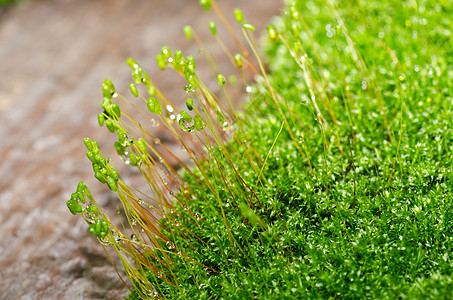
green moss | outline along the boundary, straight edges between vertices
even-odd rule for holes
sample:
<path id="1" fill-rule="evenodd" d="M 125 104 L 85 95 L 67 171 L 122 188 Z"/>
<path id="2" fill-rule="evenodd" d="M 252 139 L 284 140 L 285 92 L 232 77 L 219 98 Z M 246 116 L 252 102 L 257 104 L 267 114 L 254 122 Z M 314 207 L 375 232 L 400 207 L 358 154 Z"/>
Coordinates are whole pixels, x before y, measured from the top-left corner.
<path id="1" fill-rule="evenodd" d="M 195 161 L 196 166 L 180 173 L 184 184 L 174 198 L 175 204 L 160 222 L 160 237 L 143 260 L 154 268 L 137 268 L 153 286 L 156 291 L 144 290 L 138 282 L 129 299 L 155 295 L 170 299 L 304 299 L 309 298 L 370 299 L 448 299 L 453 297 L 452 259 L 453 239 L 452 215 L 453 87 L 452 19 L 453 7 L 449 2 L 382 1 L 350 1 L 330 6 L 321 1 L 292 1 L 270 30 L 271 38 L 264 41 L 262 46 L 269 71 L 258 78 L 243 112 L 237 113 L 232 138 L 227 142 L 217 142 L 217 147 L 208 144 L 205 157 Z M 207 129 L 212 127 L 211 120 L 205 114 Z M 216 110 L 220 124 L 225 116 Z"/>
<path id="2" fill-rule="evenodd" d="M 335 25 L 338 21 L 331 8 L 314 2 L 298 1 L 276 25 L 293 50 L 307 53 L 309 84 L 316 87 L 315 98 L 325 119 L 322 127 L 312 103 L 304 73 L 282 43 L 266 42 L 267 63 L 271 71 L 270 80 L 275 89 L 284 99 L 284 103 L 275 104 L 264 84 L 259 82 L 253 97 L 239 123 L 242 140 L 247 140 L 258 157 L 266 157 L 283 122 L 276 112 L 282 109 L 292 131 L 307 149 L 306 156 L 299 152 L 286 126 L 269 155 L 254 199 L 231 197 L 231 191 L 256 186 L 258 171 L 248 166 L 247 150 L 234 142 L 226 146 L 233 151 L 233 164 L 238 166 L 241 177 L 246 183 L 241 185 L 230 165 L 219 163 L 211 175 L 215 185 L 222 186 L 221 173 L 229 179 L 230 190 L 218 189 L 219 196 L 208 192 L 188 175 L 184 178 L 189 184 L 194 200 L 186 203 L 191 212 L 200 212 L 205 221 L 192 227 L 190 222 L 182 222 L 209 246 L 195 240 L 173 240 L 194 260 L 219 271 L 222 275 L 211 272 L 204 267 L 181 261 L 175 272 L 179 287 L 160 285 L 158 292 L 171 298 L 279 299 L 326 298 L 361 299 L 366 298 L 449 298 L 453 296 L 451 253 L 453 238 L 451 223 L 453 177 L 451 172 L 452 134 L 452 79 L 451 26 L 447 16 L 453 13 L 450 3 L 422 3 L 423 7 L 414 6 L 412 2 L 395 4 L 391 1 L 351 1 L 336 10 L 344 21 L 348 31 L 348 38 Z M 216 208 L 217 197 L 221 198 L 236 250 L 232 245 L 226 225 Z M 253 223 L 236 204 L 250 201 L 254 212 Z M 222 162 L 228 160 L 219 154 L 215 161 Z M 355 48 L 348 46 L 349 37 Z M 179 213 L 184 214 L 182 207 L 177 207 Z M 326 150 L 323 131 L 328 143 Z M 291 20 L 291 13 L 299 15 Z M 403 118 L 400 132 L 401 110 Z M 398 149 L 399 134 L 402 141 Z M 389 126 L 388 133 L 384 112 Z"/>

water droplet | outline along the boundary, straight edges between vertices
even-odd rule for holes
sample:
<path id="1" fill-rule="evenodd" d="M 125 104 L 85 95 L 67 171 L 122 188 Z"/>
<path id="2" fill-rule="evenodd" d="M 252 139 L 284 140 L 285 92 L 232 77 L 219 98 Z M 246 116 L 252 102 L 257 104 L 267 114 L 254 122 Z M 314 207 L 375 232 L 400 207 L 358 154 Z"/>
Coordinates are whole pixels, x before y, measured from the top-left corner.
<path id="1" fill-rule="evenodd" d="M 252 90 L 251 86 L 247 86 L 246 88 L 246 92 L 250 93 Z"/>
<path id="2" fill-rule="evenodd" d="M 172 106 L 168 105 L 166 107 L 167 109 L 170 113 L 174 111 L 174 108 Z"/>
<path id="3" fill-rule="evenodd" d="M 174 244 L 170 241 L 167 241 L 166 244 L 169 249 L 175 249 L 176 248 Z"/>
<path id="4" fill-rule="evenodd" d="M 362 90 L 366 90 L 367 88 L 367 82 L 366 81 L 362 81 Z"/>
<path id="5" fill-rule="evenodd" d="M 417 72 L 419 72 L 419 65 L 415 65 L 414 67 L 414 71 Z"/>

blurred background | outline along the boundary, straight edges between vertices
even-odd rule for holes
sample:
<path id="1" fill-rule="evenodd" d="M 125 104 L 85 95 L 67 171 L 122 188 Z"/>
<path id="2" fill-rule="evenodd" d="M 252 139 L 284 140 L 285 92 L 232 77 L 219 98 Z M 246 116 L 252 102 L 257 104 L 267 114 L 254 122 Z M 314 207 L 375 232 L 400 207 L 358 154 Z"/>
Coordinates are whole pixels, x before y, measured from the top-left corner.
<path id="1" fill-rule="evenodd" d="M 106 157 L 116 155 L 113 146 L 114 136 L 98 126 L 96 116 L 101 110 L 101 84 L 105 78 L 110 78 L 120 92 L 128 96 L 128 85 L 131 81 L 130 69 L 124 61 L 130 56 L 138 61 L 169 97 L 176 101 L 185 101 L 181 83 L 175 81 L 174 74 L 163 73 L 158 69 L 154 58 L 162 46 L 167 45 L 172 49 L 181 49 L 187 55 L 197 55 L 198 47 L 194 41 L 187 41 L 182 31 L 184 25 L 190 24 L 204 40 L 209 38 L 208 21 L 219 21 L 213 12 L 205 13 L 195 0 L 33 0 L 19 2 L 0 9 L 0 255 L 0 299 L 119 299 L 129 293 L 121 282 L 99 243 L 87 230 L 87 226 L 80 216 L 71 216 L 65 204 L 81 179 L 85 180 L 97 200 L 115 212 L 117 203 L 113 193 L 93 178 L 90 162 L 85 157 L 84 137 L 97 139 Z M 242 9 L 247 20 L 261 30 L 269 23 L 272 16 L 278 14 L 283 0 L 218 0 L 219 6 L 233 25 L 233 9 L 237 7 Z M 232 39 L 224 38 L 225 43 L 236 53 Z M 225 56 L 221 68 L 228 68 L 229 64 Z"/>

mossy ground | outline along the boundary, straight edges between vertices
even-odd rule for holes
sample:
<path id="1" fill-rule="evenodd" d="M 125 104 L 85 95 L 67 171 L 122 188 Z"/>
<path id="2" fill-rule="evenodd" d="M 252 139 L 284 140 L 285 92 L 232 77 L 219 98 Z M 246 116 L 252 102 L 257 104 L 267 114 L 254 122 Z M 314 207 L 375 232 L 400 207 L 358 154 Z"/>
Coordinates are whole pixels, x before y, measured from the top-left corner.
<path id="1" fill-rule="evenodd" d="M 452 48 L 453 6 L 451 1 L 383 1 L 347 1 L 334 8 L 319 1 L 295 1 L 274 24 L 297 56 L 306 53 L 303 71 L 281 41 L 265 41 L 263 47 L 269 72 L 268 80 L 281 98 L 275 102 L 263 78 L 259 79 L 236 126 L 238 139 L 223 145 L 227 151 L 210 150 L 205 164 L 216 162 L 210 173 L 193 171 L 216 188 L 213 192 L 187 172 L 184 176 L 191 198 L 184 207 L 177 204 L 173 216 L 184 230 L 163 231 L 171 242 L 172 248 L 162 242 L 162 248 L 183 249 L 189 260 L 174 255 L 172 272 L 177 281 L 174 287 L 152 272 L 147 275 L 161 297 L 171 299 L 304 299 L 308 298 L 369 299 L 453 299 L 453 183 L 452 164 L 453 142 L 453 53 Z M 199 222 L 192 222 L 189 213 L 199 215 Z M 199 238 L 190 238 L 182 232 L 189 231 Z M 337 27 L 339 16 L 345 26 Z M 133 291 L 130 300 L 139 295 Z M 317 101 L 319 113 L 312 101 Z M 313 100 L 308 88 L 314 91 Z"/>

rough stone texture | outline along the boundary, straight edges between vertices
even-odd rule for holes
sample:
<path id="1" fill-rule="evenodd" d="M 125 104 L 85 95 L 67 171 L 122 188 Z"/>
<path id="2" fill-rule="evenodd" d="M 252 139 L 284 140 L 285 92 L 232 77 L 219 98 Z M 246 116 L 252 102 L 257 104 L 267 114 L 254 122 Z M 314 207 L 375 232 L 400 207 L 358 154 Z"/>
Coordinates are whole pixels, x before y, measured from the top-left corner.
<path id="1" fill-rule="evenodd" d="M 79 181 L 84 178 L 98 200 L 114 211 L 117 203 L 111 193 L 92 178 L 89 161 L 84 157 L 83 137 L 88 136 L 98 140 L 106 155 L 113 156 L 112 145 L 113 137 L 97 126 L 95 116 L 100 110 L 101 95 L 100 85 L 107 76 L 125 93 L 130 79 L 130 70 L 124 62 L 128 56 L 137 59 L 154 78 L 164 77 L 157 69 L 154 58 L 163 44 L 196 54 L 198 47 L 186 41 L 180 28 L 189 23 L 204 36 L 209 36 L 207 22 L 216 19 L 214 13 L 204 13 L 195 0 L 35 0 L 17 6 L 0 15 L 0 156 L 2 160 L 0 166 L 0 299 L 118 299 L 126 295 L 128 291 L 119 279 L 100 245 L 95 238 L 87 233 L 87 226 L 81 218 L 70 215 L 64 203 Z M 224 12 L 231 16 L 235 6 L 242 7 L 247 18 L 261 30 L 282 5 L 281 0 L 219 0 Z M 169 96 L 179 98 L 181 94 L 180 83 L 175 90 L 174 76 L 157 81 L 164 91 L 169 91 Z M 223 66 L 229 62 L 224 59 L 219 63 Z M 226 38 L 227 45 L 233 44 Z"/>

